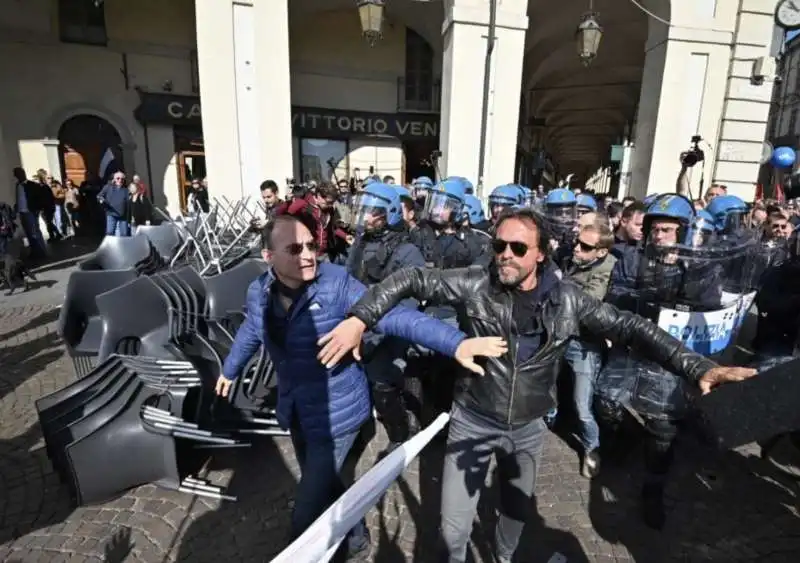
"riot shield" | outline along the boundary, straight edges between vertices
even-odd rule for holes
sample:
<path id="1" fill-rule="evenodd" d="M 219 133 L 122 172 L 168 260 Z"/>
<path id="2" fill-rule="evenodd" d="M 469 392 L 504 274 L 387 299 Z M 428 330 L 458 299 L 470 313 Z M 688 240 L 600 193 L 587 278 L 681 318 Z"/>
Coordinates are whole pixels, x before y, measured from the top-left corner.
<path id="1" fill-rule="evenodd" d="M 578 228 L 578 217 L 575 205 L 544 205 L 542 211 L 542 220 L 547 234 L 550 240 L 551 250 L 558 264 L 560 259 L 571 254 L 574 246 Z"/>
<path id="2" fill-rule="evenodd" d="M 738 332 L 755 297 L 755 291 L 740 291 L 747 286 L 744 279 L 756 254 L 757 243 L 755 239 L 742 239 L 738 245 L 710 245 L 703 246 L 677 245 L 661 246 L 648 242 L 626 261 L 628 279 L 610 288 L 608 300 L 621 308 L 645 317 L 695 352 L 720 360 L 733 352 Z M 678 419 L 684 416 L 690 395 L 694 392 L 688 382 L 649 359 L 644 350 L 630 350 L 614 346 L 609 355 L 609 360 L 600 375 L 597 388 L 600 398 L 618 404 L 647 417 Z"/>

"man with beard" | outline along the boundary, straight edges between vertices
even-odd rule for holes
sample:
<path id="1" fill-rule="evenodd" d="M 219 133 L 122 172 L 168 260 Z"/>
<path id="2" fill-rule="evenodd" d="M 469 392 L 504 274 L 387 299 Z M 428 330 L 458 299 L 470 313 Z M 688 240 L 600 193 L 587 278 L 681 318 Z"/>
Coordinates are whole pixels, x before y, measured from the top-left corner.
<path id="1" fill-rule="evenodd" d="M 546 258 L 549 243 L 539 215 L 531 209 L 508 209 L 499 218 L 491 245 L 494 257 L 492 266 L 445 270 L 417 268 L 404 269 L 371 288 L 350 311 L 351 316 L 323 338 L 319 358 L 325 363 L 336 362 L 358 347 L 362 334 L 403 299 L 411 298 L 449 304 L 457 309 L 460 328 L 468 335 L 500 335 L 508 344 L 508 353 L 481 362 L 485 375 L 460 379 L 451 415 L 442 482 L 441 529 L 450 562 L 465 562 L 472 525 L 491 456 L 495 454 L 501 493 L 500 517 L 496 528 L 496 557 L 499 562 L 510 562 L 516 549 L 530 508 L 537 470 L 545 436 L 543 417 L 554 405 L 555 383 L 568 342 L 584 331 L 635 349 L 698 385 L 704 393 L 721 382 L 741 380 L 755 374 L 754 370 L 720 366 L 687 348 L 652 323 L 589 296 L 572 283 L 560 282 Z"/>

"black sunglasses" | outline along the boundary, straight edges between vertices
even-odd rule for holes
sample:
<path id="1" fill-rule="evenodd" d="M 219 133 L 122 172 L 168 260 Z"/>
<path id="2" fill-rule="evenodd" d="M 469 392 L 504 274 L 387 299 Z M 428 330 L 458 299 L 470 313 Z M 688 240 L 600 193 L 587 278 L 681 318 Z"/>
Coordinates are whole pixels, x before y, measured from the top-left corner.
<path id="1" fill-rule="evenodd" d="M 516 241 L 507 241 L 500 239 L 492 239 L 491 246 L 495 254 L 501 254 L 510 246 L 512 253 L 517 257 L 522 257 L 526 255 L 529 249 L 528 245 L 524 243 Z"/>
<path id="2" fill-rule="evenodd" d="M 589 252 L 597 249 L 597 246 L 591 245 L 582 241 L 578 239 L 577 244 L 583 252 Z"/>
<path id="3" fill-rule="evenodd" d="M 314 252 L 318 251 L 319 245 L 315 240 L 310 242 L 302 243 L 293 243 L 287 246 L 286 249 L 289 254 L 293 256 L 299 256 L 303 251 L 304 247 L 308 249 L 309 251 Z"/>

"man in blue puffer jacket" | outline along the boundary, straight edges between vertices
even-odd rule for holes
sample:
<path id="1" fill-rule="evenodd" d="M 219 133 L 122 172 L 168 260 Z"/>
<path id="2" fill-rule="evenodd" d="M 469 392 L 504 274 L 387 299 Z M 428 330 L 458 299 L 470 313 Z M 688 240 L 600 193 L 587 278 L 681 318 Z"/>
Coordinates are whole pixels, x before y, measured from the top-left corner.
<path id="1" fill-rule="evenodd" d="M 348 311 L 366 292 L 365 286 L 346 272 L 345 268 L 327 263 L 317 263 L 317 245 L 306 217 L 278 216 L 262 231 L 262 255 L 271 268 L 248 288 L 246 320 L 239 329 L 217 384 L 217 394 L 227 397 L 232 380 L 240 376 L 245 365 L 261 345 L 265 346 L 275 366 L 278 379 L 278 419 L 282 427 L 290 429 L 302 476 L 296 494 L 291 526 L 292 538 L 298 537 L 345 490 L 339 474 L 344 461 L 371 409 L 368 383 L 361 365 L 353 361 L 332 366 L 323 365 L 317 358 L 320 339 L 348 316 Z M 474 355 L 498 356 L 505 350 L 500 338 L 467 339 L 462 332 L 440 321 L 411 309 L 401 307 L 392 311 L 376 327 L 380 332 L 405 339 L 456 359 L 467 368 L 481 372 L 473 360 Z M 353 532 L 347 544 L 351 555 L 368 551 L 369 538 L 363 522 Z"/>

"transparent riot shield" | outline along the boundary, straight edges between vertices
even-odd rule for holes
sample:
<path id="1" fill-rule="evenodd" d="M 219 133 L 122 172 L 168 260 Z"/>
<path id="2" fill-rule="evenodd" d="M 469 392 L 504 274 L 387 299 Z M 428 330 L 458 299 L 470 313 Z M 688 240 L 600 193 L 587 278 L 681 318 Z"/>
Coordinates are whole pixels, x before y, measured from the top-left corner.
<path id="1" fill-rule="evenodd" d="M 741 291 L 749 286 L 744 278 L 751 269 L 758 245 L 755 238 L 739 239 L 739 244 L 718 245 L 712 242 L 703 246 L 675 245 L 658 245 L 649 240 L 626 264 L 629 279 L 611 286 L 608 299 L 618 307 L 647 318 L 693 351 L 718 360 L 729 357 L 733 350 L 740 327 L 755 297 L 755 291 Z M 623 406 L 643 416 L 670 419 L 682 418 L 688 405 L 687 400 L 693 386 L 648 357 L 647 351 L 612 346 L 607 364 L 601 372 L 597 387 L 600 398 Z"/>
<path id="2" fill-rule="evenodd" d="M 544 205 L 542 209 L 542 217 L 545 229 L 550 240 L 551 249 L 555 257 L 570 255 L 574 246 L 578 228 L 578 217 L 575 205 Z"/>

